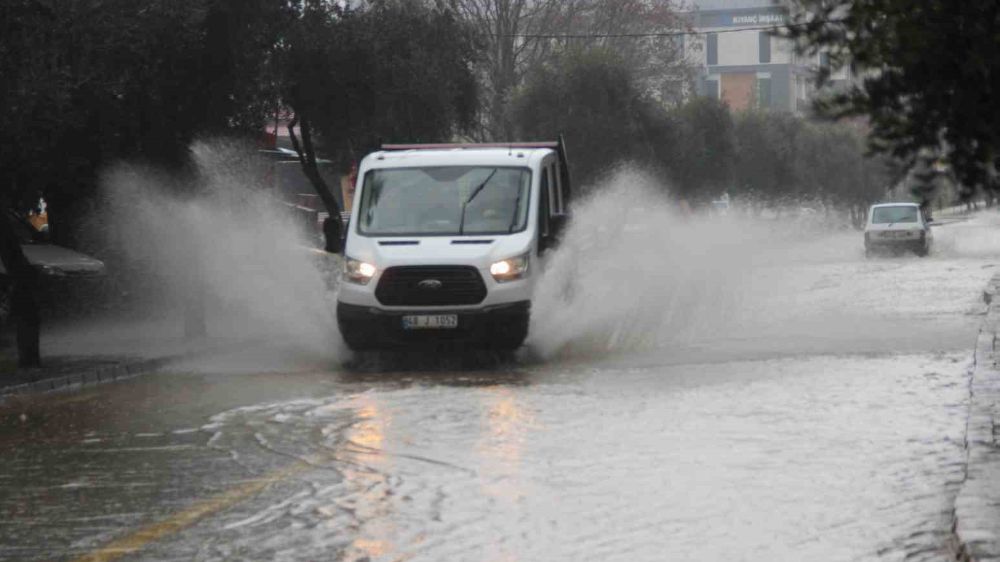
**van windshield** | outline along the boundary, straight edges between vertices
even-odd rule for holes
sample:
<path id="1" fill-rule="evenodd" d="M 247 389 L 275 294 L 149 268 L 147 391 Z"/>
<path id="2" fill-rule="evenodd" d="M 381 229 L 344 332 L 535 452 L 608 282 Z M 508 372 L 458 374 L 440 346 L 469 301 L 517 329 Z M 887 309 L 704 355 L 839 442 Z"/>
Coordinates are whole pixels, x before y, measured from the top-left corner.
<path id="1" fill-rule="evenodd" d="M 873 211 L 872 220 L 872 224 L 909 223 L 914 223 L 918 222 L 918 209 L 914 206 L 892 206 L 888 207 L 876 207 Z"/>
<path id="2" fill-rule="evenodd" d="M 367 235 L 469 235 L 502 234 L 522 231 L 526 228 L 531 174 L 529 170 L 522 168 L 452 166 L 436 167 L 374 170 L 366 173 L 358 218 L 358 232 Z"/>

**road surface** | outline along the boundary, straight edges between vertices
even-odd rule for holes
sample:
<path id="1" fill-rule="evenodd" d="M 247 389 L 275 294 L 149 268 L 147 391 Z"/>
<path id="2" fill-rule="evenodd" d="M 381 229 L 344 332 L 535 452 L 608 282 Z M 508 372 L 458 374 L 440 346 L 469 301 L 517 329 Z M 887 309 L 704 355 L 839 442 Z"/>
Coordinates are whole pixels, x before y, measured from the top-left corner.
<path id="1" fill-rule="evenodd" d="M 560 288 L 541 303 L 530 350 L 512 360 L 426 356 L 366 357 L 345 363 L 345 355 L 299 354 L 277 343 L 173 366 L 167 372 L 71 392 L 17 397 L 0 404 L 0 560 L 340 560 L 344 561 L 731 560 L 949 560 L 953 499 L 963 476 L 963 445 L 971 352 L 983 309 L 980 292 L 1000 264 L 1000 219 L 990 215 L 936 228 L 936 249 L 927 259 L 904 256 L 865 261 L 858 232 L 811 232 L 790 240 L 763 229 L 731 244 L 716 225 L 698 226 L 683 246 L 633 245 L 651 234 L 642 228 L 603 237 L 615 267 L 557 264 L 580 280 L 568 296 Z M 614 251 L 632 236 L 631 252 Z"/>

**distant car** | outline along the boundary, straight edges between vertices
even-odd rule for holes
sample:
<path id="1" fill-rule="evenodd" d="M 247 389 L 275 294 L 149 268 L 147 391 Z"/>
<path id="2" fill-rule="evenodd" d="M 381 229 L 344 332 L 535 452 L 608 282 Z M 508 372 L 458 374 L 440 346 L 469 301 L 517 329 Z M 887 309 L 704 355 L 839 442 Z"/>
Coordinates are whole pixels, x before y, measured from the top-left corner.
<path id="1" fill-rule="evenodd" d="M 931 220 L 921 211 L 920 206 L 914 203 L 890 203 L 874 205 L 870 208 L 864 234 L 864 240 L 866 256 L 869 257 L 878 252 L 885 251 L 897 253 L 905 251 L 910 251 L 921 257 L 928 255 L 932 243 Z"/>

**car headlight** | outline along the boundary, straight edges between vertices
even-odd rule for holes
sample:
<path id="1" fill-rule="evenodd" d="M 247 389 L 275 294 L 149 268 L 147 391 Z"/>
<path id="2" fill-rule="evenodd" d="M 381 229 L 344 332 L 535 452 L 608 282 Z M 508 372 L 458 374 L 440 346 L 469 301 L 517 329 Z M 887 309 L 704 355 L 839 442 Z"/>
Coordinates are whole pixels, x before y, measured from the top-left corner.
<path id="1" fill-rule="evenodd" d="M 524 278 L 527 274 L 530 254 L 527 253 L 523 255 L 499 261 L 490 265 L 490 273 L 496 281 L 502 283 L 516 280 Z"/>
<path id="2" fill-rule="evenodd" d="M 377 268 L 372 264 L 348 257 L 345 262 L 344 277 L 346 281 L 362 285 L 367 285 L 377 272 Z"/>

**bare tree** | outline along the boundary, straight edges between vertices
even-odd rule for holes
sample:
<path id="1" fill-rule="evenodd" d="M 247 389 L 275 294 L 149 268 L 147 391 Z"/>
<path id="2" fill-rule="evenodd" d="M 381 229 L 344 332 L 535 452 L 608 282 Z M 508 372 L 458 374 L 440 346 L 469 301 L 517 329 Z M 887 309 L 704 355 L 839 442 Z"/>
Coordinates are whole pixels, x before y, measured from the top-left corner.
<path id="1" fill-rule="evenodd" d="M 680 32 L 687 28 L 673 0 L 449 0 L 452 8 L 471 24 L 487 43 L 481 69 L 485 97 L 484 112 L 479 133 L 481 140 L 507 140 L 514 134 L 509 102 L 528 69 L 549 59 L 553 51 L 573 41 L 615 48 L 645 86 L 660 99 L 666 84 L 691 80 L 690 70 L 684 61 L 682 37 L 676 36 L 649 36 L 644 34 Z"/>

